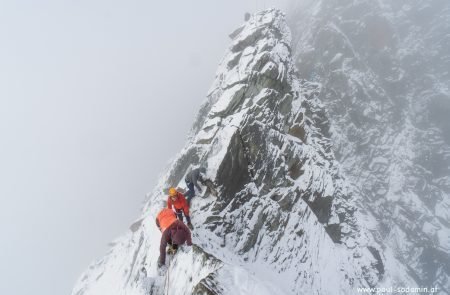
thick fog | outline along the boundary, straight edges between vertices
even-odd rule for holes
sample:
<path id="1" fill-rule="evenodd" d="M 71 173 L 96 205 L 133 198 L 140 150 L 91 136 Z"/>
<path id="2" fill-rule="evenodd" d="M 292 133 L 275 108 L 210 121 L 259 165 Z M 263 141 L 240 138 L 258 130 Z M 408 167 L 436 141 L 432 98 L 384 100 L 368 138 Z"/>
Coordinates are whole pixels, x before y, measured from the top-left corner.
<path id="1" fill-rule="evenodd" d="M 0 158 L 1 198 L 0 215 L 1 243 L 0 260 L 0 294 L 68 294 L 80 274 L 93 260 L 102 256 L 108 249 L 107 243 L 127 231 L 129 225 L 138 215 L 146 193 L 151 191 L 167 162 L 181 149 L 199 106 L 206 94 L 218 64 L 229 43 L 228 35 L 243 21 L 244 13 L 262 9 L 275 4 L 283 9 L 285 1 L 199 1 L 189 2 L 137 1 L 48 1 L 0 1 Z"/>
<path id="2" fill-rule="evenodd" d="M 450 108 L 449 74 L 450 62 L 450 1 L 411 0 L 354 1 L 324 0 L 320 1 L 299 1 L 303 4 L 291 11 L 291 27 L 295 42 L 293 47 L 300 76 L 321 83 L 320 101 L 324 103 L 329 118 L 333 148 L 349 183 L 354 187 L 354 197 L 359 203 L 361 213 L 373 218 L 374 223 L 364 225 L 375 233 L 376 240 L 384 249 L 385 259 L 383 263 L 384 280 L 388 281 L 390 276 L 396 277 L 396 284 L 405 284 L 409 275 L 419 286 L 438 287 L 442 290 L 450 290 L 450 197 L 450 148 L 449 144 Z M 393 255 L 398 262 L 393 263 L 388 256 L 391 250 Z"/>

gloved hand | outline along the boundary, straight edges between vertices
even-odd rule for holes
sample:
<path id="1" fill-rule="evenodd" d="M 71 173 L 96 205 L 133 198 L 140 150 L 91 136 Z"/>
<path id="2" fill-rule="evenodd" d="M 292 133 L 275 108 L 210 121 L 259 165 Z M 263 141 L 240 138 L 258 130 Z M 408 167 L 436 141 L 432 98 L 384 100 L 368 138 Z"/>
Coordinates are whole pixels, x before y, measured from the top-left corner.
<path id="1" fill-rule="evenodd" d="M 171 246 L 170 245 L 167 249 L 167 254 L 172 255 L 176 254 L 177 250 L 177 247 Z"/>
<path id="2" fill-rule="evenodd" d="M 194 228 L 191 222 L 188 222 L 187 226 L 188 226 L 190 230 L 193 230 Z"/>
<path id="3" fill-rule="evenodd" d="M 162 267 L 166 265 L 160 261 L 162 260 L 158 259 L 158 268 L 162 268 Z"/>

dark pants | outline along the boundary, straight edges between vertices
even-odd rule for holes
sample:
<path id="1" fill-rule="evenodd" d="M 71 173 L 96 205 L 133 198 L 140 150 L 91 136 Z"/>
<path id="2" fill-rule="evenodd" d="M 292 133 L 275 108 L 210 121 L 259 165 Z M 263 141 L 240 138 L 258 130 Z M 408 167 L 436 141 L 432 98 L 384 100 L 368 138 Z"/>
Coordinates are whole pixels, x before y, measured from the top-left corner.
<path id="1" fill-rule="evenodd" d="M 176 210 L 176 214 L 178 219 L 183 222 L 183 210 L 179 209 L 181 210 Z"/>
<path id="2" fill-rule="evenodd" d="M 191 200 L 195 195 L 195 188 L 193 183 L 185 180 L 188 190 L 188 192 L 186 194 L 188 204 L 190 205 Z"/>

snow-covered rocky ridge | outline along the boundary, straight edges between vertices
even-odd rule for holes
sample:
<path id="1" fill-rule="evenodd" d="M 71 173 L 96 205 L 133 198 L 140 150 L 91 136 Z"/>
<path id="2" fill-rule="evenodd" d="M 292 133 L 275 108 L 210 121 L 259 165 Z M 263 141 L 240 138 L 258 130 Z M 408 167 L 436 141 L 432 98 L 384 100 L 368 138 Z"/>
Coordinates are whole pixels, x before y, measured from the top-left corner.
<path id="1" fill-rule="evenodd" d="M 319 100 L 324 104 L 330 119 L 331 130 L 330 135 L 338 161 L 342 164 L 345 177 L 353 185 L 350 189 L 358 199 L 357 205 L 366 217 L 368 226 L 382 248 L 383 261 L 391 270 L 387 276 L 391 276 L 394 285 L 407 285 L 400 282 L 404 279 L 413 278 L 418 286 L 438 287 L 444 295 L 450 288 L 450 123 L 450 1 L 403 1 L 334 0 L 310 1 L 304 0 L 291 14 L 297 64 L 301 76 L 322 84 Z"/>
<path id="2" fill-rule="evenodd" d="M 232 43 L 220 65 L 206 102 L 202 106 L 187 144 L 174 161 L 166 175 L 150 195 L 141 216 L 145 218 L 140 230 L 128 233 L 116 240 L 106 256 L 92 264 L 75 286 L 72 295 L 105 294 L 145 294 L 143 284 L 153 294 L 355 294 L 356 287 L 375 286 L 384 275 L 384 267 L 377 246 L 358 219 L 353 197 L 341 175 L 328 138 L 328 122 L 323 108 L 317 98 L 317 85 L 299 80 L 291 58 L 290 33 L 282 13 L 277 10 L 268 10 L 253 16 L 231 35 Z M 170 186 L 184 187 L 184 177 L 190 164 L 200 164 L 207 168 L 208 187 L 201 196 L 194 197 L 191 209 L 192 222 L 195 228 L 192 248 L 186 247 L 171 261 L 166 277 L 158 277 L 156 267 L 159 250 L 160 233 L 154 223 L 156 213 L 165 205 L 166 195 L 162 192 Z M 143 279 L 139 271 L 145 265 L 149 278 Z"/>

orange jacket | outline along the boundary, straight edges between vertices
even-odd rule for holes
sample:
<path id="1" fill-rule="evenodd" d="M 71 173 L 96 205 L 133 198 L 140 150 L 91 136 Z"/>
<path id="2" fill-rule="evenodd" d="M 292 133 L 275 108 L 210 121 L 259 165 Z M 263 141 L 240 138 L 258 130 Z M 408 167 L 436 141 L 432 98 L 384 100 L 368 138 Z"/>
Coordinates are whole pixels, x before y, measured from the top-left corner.
<path id="1" fill-rule="evenodd" d="M 183 194 L 177 192 L 177 197 L 175 201 L 172 201 L 171 197 L 170 196 L 168 197 L 167 206 L 169 209 L 175 208 L 175 210 L 183 210 L 185 216 L 189 216 L 189 207 L 187 202 Z"/>
<path id="2" fill-rule="evenodd" d="M 159 229 L 163 232 L 172 224 L 178 219 L 172 209 L 163 208 L 158 214 L 156 219 L 156 223 Z"/>

